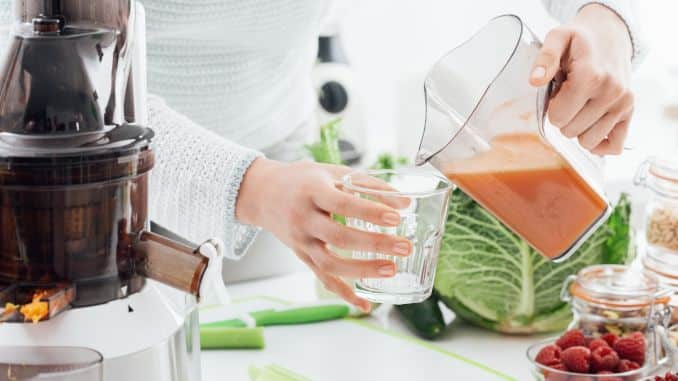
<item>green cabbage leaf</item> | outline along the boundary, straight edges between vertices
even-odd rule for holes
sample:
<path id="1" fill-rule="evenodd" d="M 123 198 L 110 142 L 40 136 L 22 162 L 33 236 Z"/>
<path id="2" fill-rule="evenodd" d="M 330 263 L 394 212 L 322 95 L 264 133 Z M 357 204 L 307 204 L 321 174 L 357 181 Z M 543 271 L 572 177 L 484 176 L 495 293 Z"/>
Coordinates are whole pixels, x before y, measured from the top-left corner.
<path id="1" fill-rule="evenodd" d="M 576 253 L 562 263 L 554 263 L 543 257 L 462 191 L 457 189 L 453 192 L 444 236 L 442 240 L 435 284 L 435 289 L 442 301 L 463 319 L 476 325 L 504 333 L 523 334 L 558 331 L 566 328 L 572 318 L 569 306 L 559 297 L 566 277 L 589 265 L 608 263 L 621 264 L 630 262 L 634 254 L 632 249 L 629 224 L 630 204 L 626 195 L 622 195 L 610 218 L 588 238 Z"/>

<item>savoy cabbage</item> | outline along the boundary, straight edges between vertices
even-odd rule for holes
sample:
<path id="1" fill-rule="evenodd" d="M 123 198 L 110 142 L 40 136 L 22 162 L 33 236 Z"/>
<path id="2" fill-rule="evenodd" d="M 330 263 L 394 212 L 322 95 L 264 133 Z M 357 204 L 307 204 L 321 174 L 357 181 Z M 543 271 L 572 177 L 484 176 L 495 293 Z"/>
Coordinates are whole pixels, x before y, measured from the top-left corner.
<path id="1" fill-rule="evenodd" d="M 462 318 L 474 324 L 500 332 L 522 334 L 555 331 L 565 329 L 571 319 L 570 307 L 560 299 L 563 282 L 570 275 L 589 265 L 605 263 L 628 263 L 634 254 L 630 248 L 630 230 L 629 226 L 630 204 L 626 196 L 622 195 L 610 218 L 568 259 L 561 263 L 553 263 L 539 254 L 478 204 L 460 190 L 455 190 L 451 199 L 446 231 L 442 240 L 435 284 L 435 289 L 442 301 Z"/>

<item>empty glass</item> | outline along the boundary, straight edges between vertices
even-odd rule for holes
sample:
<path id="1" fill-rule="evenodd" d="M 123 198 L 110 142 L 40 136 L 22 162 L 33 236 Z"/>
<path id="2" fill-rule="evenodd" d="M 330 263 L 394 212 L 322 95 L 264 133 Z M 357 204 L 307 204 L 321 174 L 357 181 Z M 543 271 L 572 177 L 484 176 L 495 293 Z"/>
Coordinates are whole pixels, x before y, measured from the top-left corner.
<path id="1" fill-rule="evenodd" d="M 436 174 L 420 171 L 371 170 L 354 172 L 343 178 L 343 190 L 359 197 L 391 206 L 399 211 L 401 218 L 400 224 L 396 227 L 386 227 L 373 224 L 357 218 L 347 218 L 347 225 L 356 229 L 405 237 L 413 243 L 412 255 L 405 257 L 386 255 L 372 252 L 354 251 L 352 257 L 358 259 L 385 259 L 393 261 L 396 266 L 396 275 L 391 278 L 366 278 L 355 280 L 354 285 L 356 294 L 370 301 L 380 303 L 403 304 L 420 302 L 431 296 L 441 238 L 444 231 L 450 193 L 452 186 L 448 180 Z"/>
<path id="2" fill-rule="evenodd" d="M 42 380 L 59 381 L 94 381 L 103 380 L 102 355 L 91 349 L 79 347 L 57 347 L 39 346 L 35 347 L 21 346 L 0 346 L 0 380 L 4 377 L 9 380 L 24 381 Z"/>

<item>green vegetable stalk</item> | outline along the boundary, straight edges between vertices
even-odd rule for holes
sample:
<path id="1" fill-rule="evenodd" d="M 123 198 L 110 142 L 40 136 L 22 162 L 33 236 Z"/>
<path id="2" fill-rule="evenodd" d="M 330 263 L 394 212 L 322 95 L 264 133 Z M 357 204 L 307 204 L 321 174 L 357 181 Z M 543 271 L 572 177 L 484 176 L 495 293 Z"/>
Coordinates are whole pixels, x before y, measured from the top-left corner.
<path id="1" fill-rule="evenodd" d="M 320 139 L 318 142 L 305 146 L 315 161 L 320 163 L 340 165 L 344 163 L 341 158 L 341 152 L 339 146 L 340 118 L 338 118 L 320 127 Z M 333 219 L 337 222 L 344 225 L 346 225 L 345 216 L 333 215 Z"/>
<path id="2" fill-rule="evenodd" d="M 569 306 L 560 299 L 561 288 L 566 277 L 577 272 L 584 267 L 596 264 L 627 264 L 633 257 L 631 246 L 631 230 L 629 226 L 630 204 L 626 195 L 622 195 L 610 218 L 565 262 L 556 264 L 543 257 L 483 208 L 460 190 L 455 190 L 452 195 L 446 227 L 441 246 L 435 284 L 435 289 L 443 302 L 462 318 L 476 325 L 500 332 L 515 334 L 524 334 L 564 330 L 572 318 Z"/>
<path id="3" fill-rule="evenodd" d="M 312 381 L 308 378 L 298 374 L 278 365 L 273 364 L 263 367 L 250 366 L 248 370 L 250 381 Z"/>
<path id="4" fill-rule="evenodd" d="M 343 164 L 341 157 L 341 152 L 339 146 L 339 126 L 342 119 L 336 119 L 320 127 L 320 139 L 318 142 L 305 146 L 315 161 L 320 163 L 333 164 L 339 165 Z"/>

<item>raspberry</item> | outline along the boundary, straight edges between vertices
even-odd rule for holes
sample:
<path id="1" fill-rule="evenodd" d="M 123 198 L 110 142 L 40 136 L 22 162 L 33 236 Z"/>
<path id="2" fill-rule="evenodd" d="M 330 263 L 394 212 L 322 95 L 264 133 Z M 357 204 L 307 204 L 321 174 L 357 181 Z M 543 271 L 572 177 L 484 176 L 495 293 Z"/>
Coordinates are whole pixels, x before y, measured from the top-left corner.
<path id="1" fill-rule="evenodd" d="M 588 348 L 592 351 L 593 351 L 599 347 L 610 347 L 606 341 L 602 339 L 594 339 L 588 344 Z"/>
<path id="2" fill-rule="evenodd" d="M 604 371 L 613 371 L 617 366 L 619 362 L 619 357 L 617 353 L 611 348 L 605 344 L 604 346 L 601 346 L 595 349 L 591 353 L 591 366 L 592 370 L 597 372 Z"/>
<path id="3" fill-rule="evenodd" d="M 602 339 L 606 341 L 611 348 L 618 339 L 618 336 L 615 334 L 610 332 L 602 335 L 601 338 Z"/>
<path id="4" fill-rule="evenodd" d="M 618 373 L 622 373 L 627 372 L 641 368 L 639 364 L 633 361 L 625 359 L 622 359 L 617 366 L 616 371 Z"/>
<path id="5" fill-rule="evenodd" d="M 566 332 L 556 341 L 556 345 L 560 347 L 560 348 L 564 350 L 576 346 L 586 346 L 586 339 L 582 331 L 577 329 L 573 329 Z"/>
<path id="6" fill-rule="evenodd" d="M 616 341 L 613 348 L 621 359 L 625 359 L 630 360 L 640 365 L 644 365 L 645 355 L 645 340 L 643 336 L 631 336 L 623 337 Z"/>
<path id="7" fill-rule="evenodd" d="M 535 359 L 536 362 L 543 365 L 550 366 L 561 363 L 561 349 L 555 345 L 549 345 L 542 348 L 537 355 Z"/>
<path id="8" fill-rule="evenodd" d="M 558 372 L 552 372 L 549 370 L 543 370 L 542 373 L 546 381 L 568 381 L 568 375 Z M 567 372 L 567 369 L 563 363 L 559 363 L 549 366 L 550 369 L 558 370 L 563 372 Z"/>
<path id="9" fill-rule="evenodd" d="M 575 346 L 567 349 L 562 352 L 561 356 L 563 364 L 567 367 L 569 371 L 580 373 L 588 373 L 590 368 L 591 352 L 589 349 L 583 346 Z"/>

